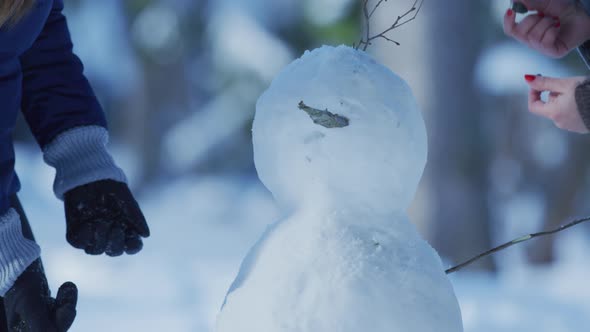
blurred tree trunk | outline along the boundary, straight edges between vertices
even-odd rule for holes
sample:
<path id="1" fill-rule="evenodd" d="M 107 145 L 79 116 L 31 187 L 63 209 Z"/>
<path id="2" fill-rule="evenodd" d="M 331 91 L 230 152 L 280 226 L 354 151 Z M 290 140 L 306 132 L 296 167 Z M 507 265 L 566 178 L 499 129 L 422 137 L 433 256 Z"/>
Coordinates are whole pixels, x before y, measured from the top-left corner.
<path id="1" fill-rule="evenodd" d="M 188 22 L 181 21 L 181 27 L 190 28 L 190 36 L 193 40 L 184 44 L 188 49 L 184 49 L 182 55 L 172 59 L 163 59 L 166 61 L 157 61 L 158 56 L 136 45 L 138 50 L 143 82 L 134 94 L 129 96 L 124 102 L 127 112 L 127 116 L 124 120 L 126 129 L 124 131 L 125 141 L 130 142 L 138 156 L 141 167 L 137 190 L 141 190 L 146 185 L 158 179 L 162 174 L 162 138 L 175 122 L 180 120 L 184 114 L 191 112 L 189 92 L 192 88 L 187 77 L 187 55 L 202 47 L 205 42 L 202 15 L 190 15 L 194 11 L 200 10 L 207 4 L 206 0 L 201 1 L 186 9 L 191 12 L 179 14 L 179 19 L 191 20 Z M 133 2 L 126 2 L 124 6 L 129 20 L 129 27 L 126 31 L 131 31 L 133 23 L 143 9 L 158 2 L 153 0 L 138 0 Z M 199 93 L 194 88 L 194 94 Z"/>
<path id="2" fill-rule="evenodd" d="M 475 1 L 449 0 L 425 2 L 424 6 L 431 6 L 426 12 L 431 13 L 427 18 L 430 28 L 430 56 L 432 71 L 432 91 L 429 114 L 429 162 L 426 169 L 433 198 L 432 223 L 434 230 L 433 245 L 442 256 L 454 262 L 459 262 L 491 247 L 490 224 L 490 211 L 487 203 L 488 191 L 487 169 L 490 158 L 482 121 L 484 107 L 473 82 L 475 62 L 482 46 L 482 38 L 480 29 L 482 18 L 487 16 L 481 11 L 486 7 Z M 488 258 L 473 264 L 477 268 L 491 270 L 495 268 L 494 262 Z"/>

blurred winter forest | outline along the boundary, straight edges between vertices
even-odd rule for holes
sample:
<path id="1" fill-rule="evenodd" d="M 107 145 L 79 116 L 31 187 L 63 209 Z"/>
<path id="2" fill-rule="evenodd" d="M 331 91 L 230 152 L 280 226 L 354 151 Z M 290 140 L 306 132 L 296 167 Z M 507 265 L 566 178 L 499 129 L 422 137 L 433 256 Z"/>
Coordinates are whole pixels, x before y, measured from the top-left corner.
<path id="1" fill-rule="evenodd" d="M 144 251 L 135 257 L 111 258 L 85 256 L 66 245 L 61 203 L 51 196 L 52 171 L 44 163 L 23 120 L 17 131 L 17 168 L 24 186 L 20 196 L 44 251 L 45 265 L 54 290 L 67 278 L 80 286 L 79 316 L 72 331 L 212 331 L 217 310 L 243 256 L 267 225 L 280 216 L 268 192 L 258 183 L 252 157 L 251 126 L 257 99 L 280 69 L 307 50 L 325 44 L 352 44 L 358 40 L 363 26 L 361 0 L 64 0 L 74 45 L 110 121 L 111 149 L 127 173 L 152 229 L 152 237 L 146 241 Z M 500 20 L 510 1 L 426 0 L 416 20 L 388 34 L 401 46 L 380 39 L 367 50 L 410 84 L 422 109 L 429 136 L 429 157 L 426 172 L 409 215 L 449 267 L 503 241 L 561 224 L 575 216 L 590 214 L 587 203 L 590 191 L 589 137 L 560 131 L 552 123 L 527 113 L 525 73 L 562 76 L 585 75 L 587 70 L 575 53 L 561 60 L 547 59 L 506 38 Z M 451 277 L 462 307 L 466 331 L 586 331 L 590 323 L 590 291 L 585 282 L 590 276 L 588 227 L 582 225 L 563 234 L 533 241 L 488 258 Z M 384 1 L 371 22 L 374 29 L 384 28 L 412 6 L 413 0 Z"/>

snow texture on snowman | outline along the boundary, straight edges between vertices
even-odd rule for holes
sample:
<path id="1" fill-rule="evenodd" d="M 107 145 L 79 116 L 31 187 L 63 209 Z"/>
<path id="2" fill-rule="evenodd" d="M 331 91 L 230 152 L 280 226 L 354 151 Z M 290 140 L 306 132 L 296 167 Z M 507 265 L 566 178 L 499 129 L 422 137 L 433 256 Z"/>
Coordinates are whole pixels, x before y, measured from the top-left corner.
<path id="1" fill-rule="evenodd" d="M 253 130 L 255 164 L 260 178 L 281 206 L 285 218 L 270 227 L 247 255 L 236 278 L 229 291 L 217 320 L 217 332 L 459 332 L 463 330 L 459 306 L 438 254 L 420 236 L 406 215 L 406 210 L 414 195 L 426 162 L 427 140 L 424 124 L 411 90 L 403 80 L 365 53 L 346 46 L 333 47 L 325 46 L 305 54 L 284 69 L 258 101 Z"/>

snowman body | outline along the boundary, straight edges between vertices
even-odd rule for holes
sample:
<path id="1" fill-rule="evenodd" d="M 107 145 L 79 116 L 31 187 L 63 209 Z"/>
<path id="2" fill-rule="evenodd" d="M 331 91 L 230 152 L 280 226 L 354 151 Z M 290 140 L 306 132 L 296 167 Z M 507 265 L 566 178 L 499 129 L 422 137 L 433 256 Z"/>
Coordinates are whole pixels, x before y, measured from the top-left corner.
<path id="1" fill-rule="evenodd" d="M 281 206 L 286 217 L 269 228 L 248 254 L 228 294 L 217 321 L 217 332 L 427 332 L 462 332 L 461 314 L 452 287 L 444 272 L 439 256 L 419 235 L 404 213 L 413 197 L 426 161 L 426 135 L 423 122 L 410 89 L 401 79 L 364 53 L 344 46 L 325 47 L 307 53 L 282 71 L 258 101 L 253 130 L 255 161 L 259 176 Z M 323 126 L 301 108 L 302 104 L 311 106 L 316 114 L 321 111 L 347 120 L 342 127 Z"/>

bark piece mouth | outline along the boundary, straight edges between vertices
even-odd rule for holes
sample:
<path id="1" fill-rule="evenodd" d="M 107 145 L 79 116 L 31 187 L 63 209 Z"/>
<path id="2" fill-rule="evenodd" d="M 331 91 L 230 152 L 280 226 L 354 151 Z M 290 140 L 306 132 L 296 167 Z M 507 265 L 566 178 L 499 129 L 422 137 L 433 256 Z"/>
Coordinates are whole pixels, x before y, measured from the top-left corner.
<path id="1" fill-rule="evenodd" d="M 306 112 L 315 124 L 322 126 L 326 128 L 341 128 L 349 126 L 349 119 L 341 115 L 329 112 L 328 109 L 322 110 L 308 106 L 301 100 L 297 107 Z"/>

